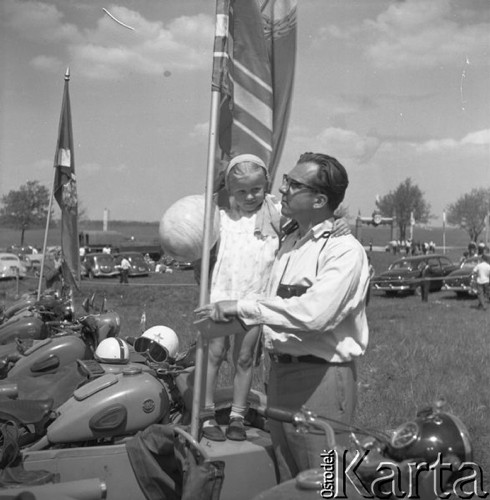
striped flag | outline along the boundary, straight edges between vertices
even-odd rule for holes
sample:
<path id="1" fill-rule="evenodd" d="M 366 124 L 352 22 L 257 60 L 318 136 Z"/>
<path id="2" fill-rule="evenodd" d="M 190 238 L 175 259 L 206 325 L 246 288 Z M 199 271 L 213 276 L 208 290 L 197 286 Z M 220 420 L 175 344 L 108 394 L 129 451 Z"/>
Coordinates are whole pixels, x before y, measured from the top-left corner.
<path id="1" fill-rule="evenodd" d="M 217 0 L 217 12 L 212 85 L 212 89 L 221 93 L 219 124 L 219 143 L 222 159 L 226 161 L 237 154 L 250 153 L 258 155 L 268 164 L 272 182 L 276 172 L 285 140 L 291 104 L 296 52 L 296 0 Z"/>
<path id="2" fill-rule="evenodd" d="M 64 279 L 69 283 L 76 286 L 75 278 L 77 281 L 80 275 L 79 262 L 78 221 L 78 205 L 77 190 L 74 163 L 74 155 L 71 112 L 69 92 L 69 70 L 67 69 L 65 76 L 65 81 L 57 143 L 54 161 L 55 174 L 54 185 L 54 196 L 61 210 L 61 241 L 63 265 L 62 270 Z"/>

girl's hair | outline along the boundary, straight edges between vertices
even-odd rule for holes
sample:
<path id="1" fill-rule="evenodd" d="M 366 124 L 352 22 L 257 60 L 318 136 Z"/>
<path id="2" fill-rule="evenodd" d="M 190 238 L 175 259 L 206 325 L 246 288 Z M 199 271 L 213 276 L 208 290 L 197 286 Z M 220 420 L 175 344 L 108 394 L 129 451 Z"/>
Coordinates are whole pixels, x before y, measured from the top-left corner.
<path id="1" fill-rule="evenodd" d="M 260 170 L 263 170 L 267 184 L 269 181 L 268 170 L 263 160 L 257 156 L 250 154 L 242 154 L 236 156 L 230 161 L 225 173 L 225 186 L 229 191 L 229 183 L 228 179 L 231 173 L 236 177 L 243 177 Z"/>
<path id="2" fill-rule="evenodd" d="M 242 162 L 235 165 L 230 169 L 227 176 L 226 181 L 227 186 L 229 187 L 229 177 L 232 176 L 236 178 L 246 177 L 254 173 L 261 171 L 264 173 L 265 181 L 268 182 L 268 174 L 265 168 L 252 162 L 246 161 L 247 162 Z"/>

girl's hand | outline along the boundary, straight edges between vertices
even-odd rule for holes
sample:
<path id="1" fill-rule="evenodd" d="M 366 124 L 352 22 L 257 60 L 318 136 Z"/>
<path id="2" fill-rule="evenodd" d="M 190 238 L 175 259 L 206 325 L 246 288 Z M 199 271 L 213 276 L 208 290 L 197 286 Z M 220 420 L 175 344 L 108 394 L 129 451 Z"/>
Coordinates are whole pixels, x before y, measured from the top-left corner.
<path id="1" fill-rule="evenodd" d="M 237 301 L 227 300 L 229 301 L 222 301 L 205 305 L 194 310 L 194 311 L 199 319 L 204 319 L 208 318 L 216 322 L 230 322 L 233 317 L 237 316 Z"/>
<path id="2" fill-rule="evenodd" d="M 341 219 L 337 219 L 334 221 L 333 230 L 331 236 L 333 237 L 337 237 L 351 234 L 351 231 L 349 226 L 347 222 L 344 218 L 339 218 Z"/>

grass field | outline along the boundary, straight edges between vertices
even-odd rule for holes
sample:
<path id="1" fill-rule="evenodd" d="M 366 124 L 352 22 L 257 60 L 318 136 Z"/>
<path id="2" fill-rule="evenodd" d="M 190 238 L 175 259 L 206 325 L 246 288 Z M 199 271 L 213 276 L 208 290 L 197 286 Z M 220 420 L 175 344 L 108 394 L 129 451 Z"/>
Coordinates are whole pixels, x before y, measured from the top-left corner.
<path id="1" fill-rule="evenodd" d="M 374 292 L 368 310 L 370 342 L 366 355 L 359 361 L 359 400 L 356 420 L 359 425 L 383 429 L 392 428 L 416 415 L 417 410 L 434 404 L 436 400 L 445 399 L 446 410 L 459 416 L 469 429 L 475 452 L 475 458 L 482 466 L 484 471 L 490 471 L 490 424 L 489 419 L 490 395 L 485 388 L 490 378 L 490 343 L 487 336 L 490 332 L 490 313 L 475 309 L 476 299 L 460 300 L 453 293 L 441 292 L 431 294 L 428 303 L 423 303 L 418 296 L 388 298 L 378 292 Z M 163 324 L 171 327 L 178 333 L 183 349 L 193 340 L 195 334 L 193 310 L 198 305 L 198 289 L 194 282 L 192 271 L 178 271 L 171 275 L 153 275 L 147 278 L 131 278 L 129 286 L 119 285 L 116 280 L 82 281 L 81 294 L 76 297 L 78 305 L 87 294 L 97 292 L 96 304 L 105 296 L 109 307 L 119 313 L 122 319 L 122 336 L 138 334 L 142 310 L 146 311 L 148 326 Z M 0 303 L 12 301 L 17 291 L 15 281 L 0 282 Z M 371 257 L 376 270 L 381 273 L 395 257 L 382 252 L 373 252 Z M 37 282 L 33 277 L 20 282 L 19 292 L 37 288 Z M 224 366 L 219 383 L 228 385 L 231 375 L 230 366 Z M 261 389 L 261 375 L 259 370 L 255 379 L 255 386 Z"/>

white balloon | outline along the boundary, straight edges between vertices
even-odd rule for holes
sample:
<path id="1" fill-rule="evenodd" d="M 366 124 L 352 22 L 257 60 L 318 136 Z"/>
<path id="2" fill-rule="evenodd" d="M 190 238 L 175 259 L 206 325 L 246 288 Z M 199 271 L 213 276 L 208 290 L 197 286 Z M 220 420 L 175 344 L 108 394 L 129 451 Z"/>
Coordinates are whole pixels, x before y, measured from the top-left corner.
<path id="1" fill-rule="evenodd" d="M 166 254 L 181 261 L 194 261 L 201 258 L 203 245 L 204 216 L 205 208 L 205 200 L 204 195 L 191 195 L 180 199 L 168 208 L 162 217 L 159 228 L 159 233 L 161 245 Z M 213 203 L 212 209 L 213 213 L 212 220 L 211 243 L 211 247 L 216 243 L 219 237 L 219 232 L 220 224 L 218 207 Z"/>

